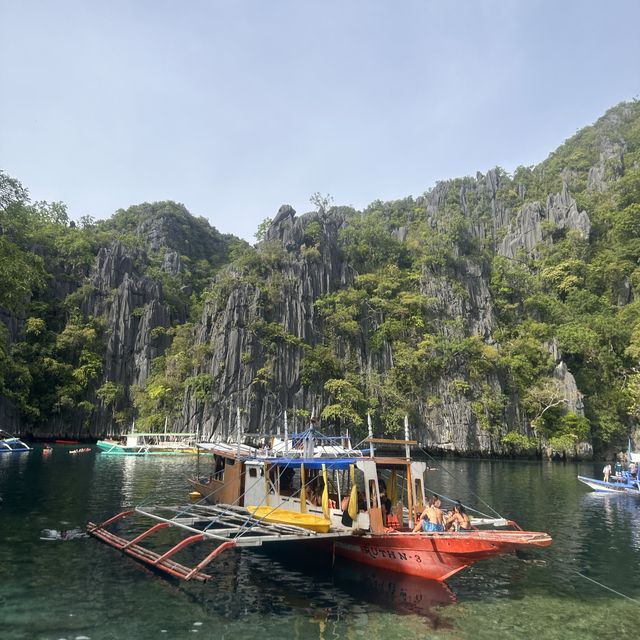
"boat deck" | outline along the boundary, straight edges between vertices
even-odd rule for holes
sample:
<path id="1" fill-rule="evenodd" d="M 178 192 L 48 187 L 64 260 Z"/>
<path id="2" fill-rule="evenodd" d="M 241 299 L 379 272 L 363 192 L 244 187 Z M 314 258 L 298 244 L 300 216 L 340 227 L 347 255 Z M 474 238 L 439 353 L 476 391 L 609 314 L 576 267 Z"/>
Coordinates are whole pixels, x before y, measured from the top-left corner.
<path id="1" fill-rule="evenodd" d="M 154 568 L 182 579 L 205 581 L 212 577 L 201 570 L 217 556 L 232 547 L 258 547 L 265 543 L 319 540 L 345 538 L 353 535 L 352 528 L 334 527 L 327 533 L 320 533 L 293 525 L 266 522 L 262 519 L 254 516 L 245 508 L 233 505 L 215 505 L 196 504 L 169 506 L 163 505 L 140 507 L 121 513 L 100 524 L 88 523 L 87 532 L 112 547 Z M 130 540 L 109 531 L 107 527 L 127 517 L 138 515 L 154 520 L 156 524 Z M 160 553 L 143 546 L 139 543 L 160 530 L 168 528 L 178 528 L 189 534 L 169 549 Z M 188 567 L 173 560 L 174 555 L 192 544 L 205 541 L 218 542 L 218 546 L 194 567 Z"/>

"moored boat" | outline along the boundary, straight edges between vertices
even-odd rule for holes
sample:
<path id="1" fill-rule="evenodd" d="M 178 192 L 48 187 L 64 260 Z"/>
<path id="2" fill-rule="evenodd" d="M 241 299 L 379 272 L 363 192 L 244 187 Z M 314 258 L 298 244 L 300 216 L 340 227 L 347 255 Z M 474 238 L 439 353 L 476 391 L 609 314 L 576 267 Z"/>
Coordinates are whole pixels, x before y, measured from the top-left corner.
<path id="1" fill-rule="evenodd" d="M 0 453 L 22 453 L 32 451 L 32 448 L 27 445 L 24 441 L 3 430 L 0 430 Z"/>
<path id="2" fill-rule="evenodd" d="M 629 441 L 627 456 L 628 466 L 626 470 L 622 470 L 612 475 L 607 474 L 608 479 L 599 480 L 599 479 L 578 475 L 577 479 L 581 482 L 597 492 L 606 493 L 621 494 L 640 495 L 640 453 L 633 452 Z M 617 463 L 616 467 L 621 468 Z M 608 469 L 612 469 L 609 464 Z"/>
<path id="3" fill-rule="evenodd" d="M 577 476 L 578 480 L 595 491 L 606 493 L 624 493 L 634 495 L 640 495 L 640 490 L 637 477 L 635 478 L 627 476 L 623 477 L 619 480 L 606 482 L 606 481 L 584 476 Z"/>
<path id="4" fill-rule="evenodd" d="M 514 521 L 502 518 L 474 517 L 471 521 L 474 530 L 461 532 L 454 530 L 413 533 L 416 517 L 426 503 L 425 476 L 427 464 L 411 457 L 407 423 L 403 441 L 368 438 L 369 456 L 355 455 L 356 451 L 347 446 L 341 455 L 314 456 L 313 433 L 308 433 L 302 455 L 276 456 L 271 452 L 231 444 L 211 445 L 213 469 L 208 479 L 191 483 L 204 498 L 196 503 L 178 507 L 162 505 L 139 507 L 121 513 L 100 524 L 89 523 L 88 530 L 92 535 L 142 562 L 183 579 L 207 580 L 210 576 L 202 571 L 214 558 L 231 548 L 254 547 L 295 541 L 328 543 L 336 555 L 365 565 L 431 580 L 442 581 L 477 561 L 522 549 L 545 547 L 552 543 L 547 533 L 523 531 Z M 168 550 L 156 552 L 139 543 L 164 528 L 182 529 L 188 536 Z M 131 541 L 107 529 L 126 518 L 137 515 L 150 519 L 156 523 Z M 219 545 L 192 568 L 176 562 L 174 556 L 187 546 L 206 540 Z M 295 522 L 297 518 L 309 514 L 330 524 L 326 529 L 311 530 Z M 405 457 L 376 455 L 374 446 L 387 444 L 405 447 Z"/>
<path id="5" fill-rule="evenodd" d="M 195 433 L 147 433 L 135 432 L 117 440 L 98 440 L 96 443 L 102 454 L 136 456 L 161 455 L 190 455 L 198 452 L 195 442 Z"/>

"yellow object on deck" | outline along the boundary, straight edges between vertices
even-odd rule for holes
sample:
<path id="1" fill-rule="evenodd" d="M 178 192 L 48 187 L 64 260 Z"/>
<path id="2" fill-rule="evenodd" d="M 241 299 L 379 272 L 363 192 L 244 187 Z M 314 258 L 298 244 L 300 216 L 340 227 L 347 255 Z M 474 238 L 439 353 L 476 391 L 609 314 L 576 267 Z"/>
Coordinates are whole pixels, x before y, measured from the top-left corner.
<path id="1" fill-rule="evenodd" d="M 322 473 L 324 486 L 322 496 L 322 506 L 324 518 L 328 520 L 329 518 L 329 506 L 328 483 L 326 467 L 326 464 L 322 464 Z"/>
<path id="2" fill-rule="evenodd" d="M 306 502 L 306 485 L 305 470 L 303 462 L 300 466 L 300 482 L 301 486 L 300 495 L 300 513 L 307 513 Z"/>
<path id="3" fill-rule="evenodd" d="M 352 520 L 355 522 L 358 514 L 358 506 L 357 501 L 358 501 L 356 480 L 355 471 L 355 465 L 351 463 L 350 467 L 351 489 L 350 497 L 348 507 L 348 513 Z"/>
<path id="4" fill-rule="evenodd" d="M 189 493 L 189 496 L 190 500 L 194 501 L 198 501 L 199 500 L 203 497 L 201 493 L 197 491 L 193 491 Z"/>
<path id="5" fill-rule="evenodd" d="M 331 525 L 330 521 L 320 516 L 309 514 L 304 514 L 284 509 L 277 509 L 267 506 L 246 506 L 250 513 L 267 523 L 291 525 L 297 526 L 314 531 L 318 533 L 328 533 Z"/>
<path id="6" fill-rule="evenodd" d="M 387 490 L 387 497 L 391 502 L 392 505 L 395 505 L 397 500 L 397 475 L 396 468 L 392 470 Z"/>

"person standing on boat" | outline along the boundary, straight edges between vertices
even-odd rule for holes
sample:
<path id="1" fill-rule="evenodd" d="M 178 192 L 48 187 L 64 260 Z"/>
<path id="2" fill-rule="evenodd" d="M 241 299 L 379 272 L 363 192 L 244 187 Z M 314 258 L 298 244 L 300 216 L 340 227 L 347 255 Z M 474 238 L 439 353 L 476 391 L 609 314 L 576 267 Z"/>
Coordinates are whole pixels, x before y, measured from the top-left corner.
<path id="1" fill-rule="evenodd" d="M 622 480 L 623 478 L 623 466 L 620 460 L 616 460 L 614 468 L 614 474 L 616 477 L 616 479 Z"/>
<path id="2" fill-rule="evenodd" d="M 436 496 L 432 496 L 421 515 L 419 520 L 413 530 L 414 533 L 421 531 L 430 532 L 441 532 L 445 531 L 444 522 L 444 515 L 441 509 L 441 500 Z"/>
<path id="3" fill-rule="evenodd" d="M 611 465 L 608 463 L 604 466 L 603 471 L 603 476 L 604 482 L 609 482 L 609 480 L 611 472 Z"/>

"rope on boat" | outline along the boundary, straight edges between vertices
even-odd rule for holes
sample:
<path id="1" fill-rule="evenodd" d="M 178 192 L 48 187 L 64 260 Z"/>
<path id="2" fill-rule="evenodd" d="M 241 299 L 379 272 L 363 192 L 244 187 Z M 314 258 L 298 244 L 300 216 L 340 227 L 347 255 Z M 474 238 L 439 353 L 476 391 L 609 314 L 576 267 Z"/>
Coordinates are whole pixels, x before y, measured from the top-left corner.
<path id="1" fill-rule="evenodd" d="M 578 571 L 573 570 L 577 575 L 599 586 L 604 589 L 609 591 L 619 596 L 637 604 L 640 604 L 640 601 L 618 591 L 596 580 L 585 575 Z"/>
<path id="2" fill-rule="evenodd" d="M 493 517 L 475 508 L 465 504 L 462 505 L 468 511 L 490 519 Z M 436 496 L 449 502 L 453 504 L 457 503 L 459 501 L 443 494 L 440 494 L 432 490 L 429 491 Z M 491 510 L 494 511 L 494 514 L 497 514 L 500 519 L 506 519 L 493 509 Z"/>
<path id="3" fill-rule="evenodd" d="M 241 526 L 236 537 L 239 538 L 247 533 L 270 515 L 274 511 L 281 505 L 276 505 L 264 516 L 261 519 L 254 515 L 247 517 Z M 216 493 L 216 490 L 184 509 L 178 511 L 172 520 L 178 519 L 181 515 L 189 515 L 192 508 L 205 503 L 207 498 Z M 231 512 L 231 508 L 227 508 L 209 521 L 207 525 L 203 528 L 203 532 L 208 530 L 215 524 L 219 523 L 222 518 L 227 514 Z M 249 488 L 247 488 L 229 507 L 239 504 L 246 494 Z M 290 466 L 289 462 L 281 468 L 278 466 L 278 479 L 280 479 L 284 471 Z M 136 506 L 139 508 L 150 500 L 150 495 Z M 262 506 L 268 497 L 266 495 L 258 506 Z M 311 479 L 305 484 L 305 488 L 315 480 Z M 259 477 L 254 484 L 262 481 Z"/>
<path id="4" fill-rule="evenodd" d="M 472 491 L 471 490 L 471 495 L 484 505 L 491 511 L 499 518 L 504 519 L 504 517 L 489 504 L 479 495 Z M 437 464 L 438 464 L 437 460 L 423 448 L 419 444 L 418 449 L 428 457 L 432 461 Z M 446 472 L 449 476 L 457 482 L 456 476 L 446 468 L 441 466 L 440 468 Z M 448 497 L 447 499 L 453 502 L 456 502 Z M 479 511 L 475 512 L 484 515 L 488 514 L 483 514 Z M 444 495 L 439 497 L 445 497 Z"/>

